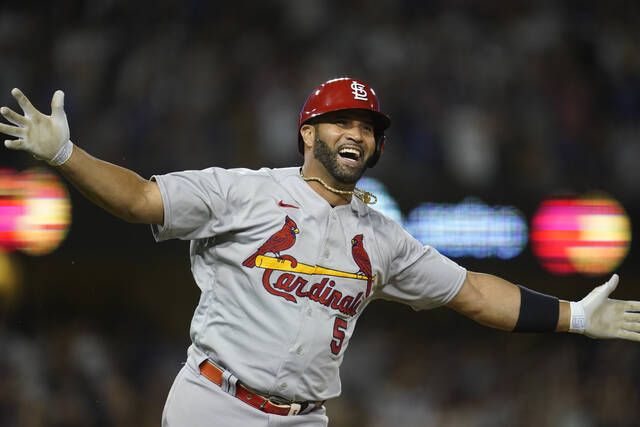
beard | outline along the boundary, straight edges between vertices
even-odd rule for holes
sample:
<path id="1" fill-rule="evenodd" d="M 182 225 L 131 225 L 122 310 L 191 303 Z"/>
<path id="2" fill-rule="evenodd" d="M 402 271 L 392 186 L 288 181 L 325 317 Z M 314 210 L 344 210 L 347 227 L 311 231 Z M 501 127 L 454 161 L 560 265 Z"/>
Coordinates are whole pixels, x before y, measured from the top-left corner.
<path id="1" fill-rule="evenodd" d="M 314 156 L 325 168 L 334 179 L 339 182 L 345 184 L 355 184 L 363 175 L 366 169 L 367 161 L 363 161 L 361 167 L 355 168 L 351 168 L 338 164 L 338 157 L 339 155 L 337 151 L 332 151 L 326 143 L 317 137 L 316 137 L 313 149 Z"/>

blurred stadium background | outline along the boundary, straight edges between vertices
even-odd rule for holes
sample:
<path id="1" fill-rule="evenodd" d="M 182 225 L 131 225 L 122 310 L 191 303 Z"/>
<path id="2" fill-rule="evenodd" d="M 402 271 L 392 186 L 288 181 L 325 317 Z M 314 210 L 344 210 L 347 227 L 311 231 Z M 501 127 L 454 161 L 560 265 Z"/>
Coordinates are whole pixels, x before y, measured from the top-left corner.
<path id="1" fill-rule="evenodd" d="M 95 155 L 138 171 L 142 175 L 208 167 L 276 167 L 301 163 L 295 138 L 297 113 L 310 89 L 329 78 L 346 75 L 362 78 L 375 87 L 393 121 L 383 159 L 363 184 L 384 192 L 384 205 L 417 236 L 434 242 L 467 268 L 497 274 L 518 283 L 568 299 L 580 298 L 615 269 L 623 278 L 615 297 L 640 300 L 638 221 L 640 200 L 640 7 L 637 2 L 404 0 L 348 1 L 281 0 L 262 2 L 76 1 L 66 0 L 37 5 L 0 2 L 0 104 L 16 107 L 9 89 L 19 87 L 46 112 L 54 89 L 64 89 L 73 141 Z M 86 202 L 77 192 L 36 167 L 43 166 L 26 154 L 0 150 L 0 353 L 0 426 L 158 426 L 166 393 L 186 354 L 189 321 L 199 295 L 189 273 L 187 242 L 154 243 L 148 226 L 124 224 Z M 364 313 L 343 365 L 343 396 L 327 404 L 333 427 L 496 426 L 633 426 L 640 417 L 640 345 L 617 341 L 596 342 L 574 335 L 514 335 L 485 329 L 446 310 L 416 313 L 405 307 L 377 301 Z"/>

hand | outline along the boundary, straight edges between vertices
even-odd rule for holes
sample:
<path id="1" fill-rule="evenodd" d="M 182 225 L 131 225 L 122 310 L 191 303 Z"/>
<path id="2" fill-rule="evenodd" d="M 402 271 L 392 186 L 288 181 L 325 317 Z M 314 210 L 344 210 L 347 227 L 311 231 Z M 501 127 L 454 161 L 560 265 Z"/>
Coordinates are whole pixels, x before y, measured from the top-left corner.
<path id="1" fill-rule="evenodd" d="M 619 281 L 619 275 L 615 274 L 604 284 L 597 287 L 579 302 L 570 302 L 571 310 L 571 319 L 570 332 L 581 333 L 593 338 L 618 338 L 636 341 L 640 341 L 640 301 L 626 301 L 610 299 L 608 297 L 616 288 Z"/>
<path id="2" fill-rule="evenodd" d="M 28 151 L 38 158 L 56 166 L 63 164 L 71 155 L 73 145 L 70 140 L 70 132 L 64 108 L 64 93 L 59 90 L 54 93 L 51 104 L 52 114 L 48 116 L 39 112 L 19 89 L 14 88 L 11 92 L 24 112 L 24 117 L 7 107 L 0 108 L 0 114 L 15 126 L 0 123 L 0 132 L 18 138 L 13 140 L 5 140 L 5 146 L 10 149 Z"/>

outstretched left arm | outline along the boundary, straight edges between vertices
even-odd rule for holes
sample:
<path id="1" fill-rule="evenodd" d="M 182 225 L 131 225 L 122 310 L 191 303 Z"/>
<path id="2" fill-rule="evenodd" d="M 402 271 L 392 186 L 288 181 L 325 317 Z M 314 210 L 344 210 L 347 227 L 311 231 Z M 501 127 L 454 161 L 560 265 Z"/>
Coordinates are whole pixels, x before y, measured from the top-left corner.
<path id="1" fill-rule="evenodd" d="M 608 297 L 618 284 L 618 276 L 614 275 L 604 284 L 596 288 L 580 301 L 576 302 L 563 301 L 522 288 L 496 276 L 468 271 L 463 287 L 447 306 L 481 324 L 508 331 L 548 331 L 581 333 L 593 338 L 617 338 L 640 341 L 640 302 L 615 300 Z"/>

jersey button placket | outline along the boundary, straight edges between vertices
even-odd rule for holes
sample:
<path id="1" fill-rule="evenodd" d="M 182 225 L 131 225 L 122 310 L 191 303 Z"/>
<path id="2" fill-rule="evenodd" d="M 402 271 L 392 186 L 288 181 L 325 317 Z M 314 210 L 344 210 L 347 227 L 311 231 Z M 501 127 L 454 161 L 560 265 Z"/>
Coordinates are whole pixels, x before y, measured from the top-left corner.
<path id="1" fill-rule="evenodd" d="M 323 250 L 321 253 L 321 257 L 324 261 L 328 260 L 331 255 L 330 246 L 329 248 L 328 242 L 330 233 L 333 227 L 333 223 L 335 222 L 335 214 L 332 209 L 329 215 L 328 220 L 327 227 L 323 241 Z"/>

